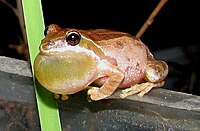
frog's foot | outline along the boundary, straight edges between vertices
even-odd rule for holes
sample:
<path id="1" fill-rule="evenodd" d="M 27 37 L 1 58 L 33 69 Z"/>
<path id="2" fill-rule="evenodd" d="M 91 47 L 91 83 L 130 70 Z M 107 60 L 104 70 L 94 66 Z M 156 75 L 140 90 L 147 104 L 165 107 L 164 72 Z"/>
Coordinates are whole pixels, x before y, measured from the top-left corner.
<path id="1" fill-rule="evenodd" d="M 100 100 L 109 96 L 111 95 L 109 94 L 110 95 L 105 95 L 108 94 L 103 92 L 99 89 L 101 88 L 95 87 L 91 87 L 91 85 L 87 93 L 90 97 L 91 100 L 95 100 L 96 102 L 96 100 Z"/>
<path id="2" fill-rule="evenodd" d="M 133 85 L 132 87 L 122 90 L 122 94 L 119 95 L 121 96 L 119 97 L 124 98 L 131 95 L 139 93 L 138 94 L 138 96 L 141 97 L 145 94 L 149 92 L 153 87 L 159 87 L 163 86 L 165 82 L 163 81 L 159 83 L 153 83 L 149 82 Z"/>
<path id="3" fill-rule="evenodd" d="M 70 97 L 67 95 L 61 95 L 61 100 L 65 101 L 66 100 Z M 60 98 L 60 94 L 58 94 L 54 93 L 54 97 L 55 99 L 59 99 Z"/>

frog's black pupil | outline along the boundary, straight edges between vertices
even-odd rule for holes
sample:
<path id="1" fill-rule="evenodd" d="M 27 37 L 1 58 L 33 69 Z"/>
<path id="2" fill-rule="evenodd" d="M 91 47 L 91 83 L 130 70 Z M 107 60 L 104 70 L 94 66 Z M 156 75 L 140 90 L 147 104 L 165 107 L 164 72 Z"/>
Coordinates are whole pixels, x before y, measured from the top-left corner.
<path id="1" fill-rule="evenodd" d="M 76 32 L 71 32 L 67 37 L 67 41 L 69 45 L 75 46 L 75 45 L 79 44 L 80 40 L 80 35 Z"/>

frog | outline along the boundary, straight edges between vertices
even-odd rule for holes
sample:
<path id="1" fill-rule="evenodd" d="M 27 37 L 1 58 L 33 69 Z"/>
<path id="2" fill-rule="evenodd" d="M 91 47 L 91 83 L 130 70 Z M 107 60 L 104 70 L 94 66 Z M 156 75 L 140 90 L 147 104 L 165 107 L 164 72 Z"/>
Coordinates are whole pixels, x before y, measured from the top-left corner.
<path id="1" fill-rule="evenodd" d="M 156 87 L 162 87 L 165 83 L 168 72 L 168 64 L 164 61 L 155 59 L 147 46 L 139 39 L 129 33 L 108 29 L 91 29 L 67 28 L 63 28 L 55 24 L 50 24 L 47 28 L 46 34 L 39 46 L 39 52 L 34 61 L 34 72 L 35 76 L 41 85 L 49 91 L 53 93 L 56 99 L 60 98 L 63 100 L 67 100 L 71 95 L 86 89 L 88 97 L 93 101 L 97 101 L 103 99 L 107 99 L 118 90 L 121 90 L 119 97 L 123 99 L 131 95 L 138 95 L 138 97 L 142 97 Z"/>

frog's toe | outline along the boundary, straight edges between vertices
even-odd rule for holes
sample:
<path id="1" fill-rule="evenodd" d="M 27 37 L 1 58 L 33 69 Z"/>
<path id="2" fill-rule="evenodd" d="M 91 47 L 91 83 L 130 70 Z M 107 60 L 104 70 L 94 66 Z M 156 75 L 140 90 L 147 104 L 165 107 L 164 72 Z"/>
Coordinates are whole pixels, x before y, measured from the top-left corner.
<path id="1" fill-rule="evenodd" d="M 95 87 L 90 87 L 90 88 L 87 93 L 90 97 L 91 100 L 98 100 L 99 98 L 99 88 Z"/>
<path id="2" fill-rule="evenodd" d="M 59 99 L 60 97 L 60 95 L 55 93 L 54 94 L 54 99 Z"/>
<path id="3" fill-rule="evenodd" d="M 120 98 L 124 98 L 131 95 L 138 93 L 140 90 L 138 90 L 138 88 L 139 84 L 137 84 L 129 88 L 122 90 L 122 93 L 120 94 Z"/>
<path id="4" fill-rule="evenodd" d="M 60 99 L 61 97 L 61 100 L 65 101 L 66 100 L 70 97 L 68 95 L 58 94 L 54 93 L 54 99 Z"/>
<path id="5" fill-rule="evenodd" d="M 146 86 L 145 88 L 138 93 L 138 97 L 142 97 L 147 93 L 154 87 L 152 86 Z"/>
<path id="6" fill-rule="evenodd" d="M 70 97 L 67 95 L 62 95 L 61 99 L 64 101 L 68 99 Z"/>
<path id="7" fill-rule="evenodd" d="M 147 93 L 153 88 L 156 87 L 160 87 L 164 85 L 165 81 L 160 81 L 162 82 L 155 83 L 151 83 L 149 82 L 141 84 L 142 88 L 141 86 L 141 90 L 139 94 L 137 95 L 140 97 L 141 97 Z M 143 84 L 144 84 L 144 85 L 143 86 Z"/>

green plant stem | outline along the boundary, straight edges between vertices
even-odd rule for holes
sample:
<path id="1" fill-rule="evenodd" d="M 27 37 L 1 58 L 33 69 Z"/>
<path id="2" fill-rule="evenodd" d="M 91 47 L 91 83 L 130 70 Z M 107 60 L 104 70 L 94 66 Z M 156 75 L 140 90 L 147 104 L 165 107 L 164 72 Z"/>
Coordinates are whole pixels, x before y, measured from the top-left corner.
<path id="1" fill-rule="evenodd" d="M 39 46 L 41 41 L 44 37 L 44 36 L 43 32 L 45 28 L 44 23 L 42 9 L 41 1 L 39 0 L 22 0 L 22 4 L 24 16 L 26 31 L 27 35 L 28 45 L 30 57 L 31 64 L 33 75 L 37 102 L 37 105 L 39 114 L 41 130 L 44 131 L 61 131 L 61 125 L 57 100 L 56 102 L 53 98 L 53 94 L 48 91 L 41 86 L 35 78 L 33 67 L 33 64 L 36 56 L 39 52 Z"/>

